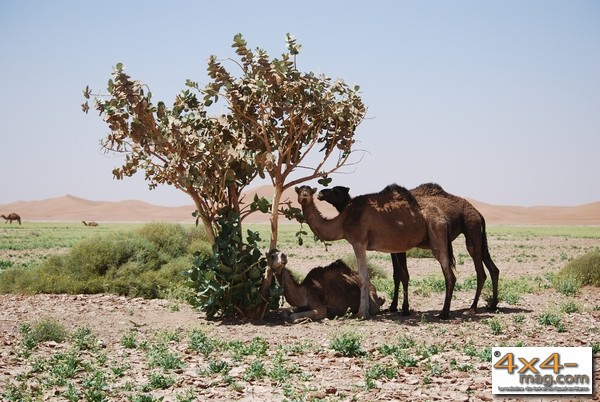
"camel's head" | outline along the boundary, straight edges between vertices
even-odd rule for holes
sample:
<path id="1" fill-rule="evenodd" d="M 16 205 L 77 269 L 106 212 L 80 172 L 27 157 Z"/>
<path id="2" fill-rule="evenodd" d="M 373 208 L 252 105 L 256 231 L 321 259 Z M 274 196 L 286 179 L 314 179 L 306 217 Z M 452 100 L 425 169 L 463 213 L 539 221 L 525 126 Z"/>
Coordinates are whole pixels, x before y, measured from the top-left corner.
<path id="1" fill-rule="evenodd" d="M 287 258 L 286 254 L 276 249 L 270 251 L 265 254 L 267 260 L 267 264 L 275 273 L 279 274 L 285 267 L 287 263 Z"/>
<path id="2" fill-rule="evenodd" d="M 312 188 L 309 186 L 303 186 L 299 187 L 296 187 L 295 190 L 298 195 L 298 201 L 300 205 L 304 205 L 308 203 L 313 202 L 313 197 L 317 190 L 316 188 Z"/>
<path id="3" fill-rule="evenodd" d="M 321 190 L 318 194 L 318 199 L 329 203 L 335 207 L 338 212 L 340 212 L 347 206 L 351 199 L 351 197 L 349 194 L 349 188 L 341 186 L 336 186 L 330 189 L 325 189 Z"/>

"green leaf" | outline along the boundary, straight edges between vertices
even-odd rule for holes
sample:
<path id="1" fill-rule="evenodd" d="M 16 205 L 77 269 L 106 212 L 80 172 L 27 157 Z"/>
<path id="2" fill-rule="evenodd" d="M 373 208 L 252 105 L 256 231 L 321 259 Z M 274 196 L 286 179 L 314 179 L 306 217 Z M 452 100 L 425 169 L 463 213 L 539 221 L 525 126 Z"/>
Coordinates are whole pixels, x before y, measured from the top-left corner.
<path id="1" fill-rule="evenodd" d="M 332 181 L 333 180 L 326 175 L 325 175 L 319 179 L 318 182 L 320 184 L 325 187 L 327 187 Z"/>

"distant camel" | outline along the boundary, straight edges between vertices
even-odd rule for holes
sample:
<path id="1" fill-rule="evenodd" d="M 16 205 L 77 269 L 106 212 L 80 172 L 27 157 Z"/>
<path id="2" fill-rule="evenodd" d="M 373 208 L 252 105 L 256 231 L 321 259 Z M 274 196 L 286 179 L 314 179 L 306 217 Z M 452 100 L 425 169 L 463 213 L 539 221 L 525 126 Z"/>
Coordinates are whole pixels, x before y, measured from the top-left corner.
<path id="1" fill-rule="evenodd" d="M 311 269 L 302 282 L 298 282 L 286 266 L 288 260 L 286 255 L 275 250 L 266 253 L 268 267 L 272 269 L 283 291 L 284 297 L 289 304 L 297 309 L 289 318 L 292 322 L 305 318 L 316 320 L 345 315 L 349 309 L 354 315 L 359 311 L 360 291 L 360 279 L 357 273 L 352 271 L 342 260 L 338 260 L 325 267 L 318 267 Z M 375 287 L 371 285 L 369 290 L 370 308 L 370 314 L 374 315 L 378 313 L 384 299 L 377 296 Z"/>
<path id="2" fill-rule="evenodd" d="M 366 250 L 373 250 L 390 253 L 402 253 L 414 247 L 430 248 L 442 267 L 446 285 L 446 292 L 443 309 L 439 316 L 444 319 L 449 318 L 450 305 L 456 279 L 454 272 L 454 259 L 451 242 L 449 238 L 449 226 L 445 216 L 437 206 L 426 204 L 421 205 L 406 188 L 394 184 L 387 187 L 379 193 L 363 195 L 351 199 L 346 208 L 337 216 L 331 219 L 325 219 L 316 207 L 313 198 L 317 190 L 307 186 L 297 187 L 298 201 L 302 208 L 303 214 L 309 226 L 316 236 L 323 240 L 330 241 L 345 239 L 352 245 L 358 263 L 361 282 L 361 298 L 359 315 L 364 318 L 369 318 L 369 305 L 368 290 L 370 285 L 367 264 Z"/>
<path id="3" fill-rule="evenodd" d="M 86 223 L 86 221 L 82 221 L 82 223 L 86 226 L 98 226 L 100 225 L 96 222 L 91 221 Z"/>
<path id="4" fill-rule="evenodd" d="M 0 216 L 6 220 L 5 223 L 9 223 L 12 224 L 12 221 L 15 220 L 21 225 L 21 218 L 18 214 L 14 213 L 10 213 L 8 216 L 2 215 L 0 215 Z"/>
<path id="5" fill-rule="evenodd" d="M 477 211 L 473 205 L 463 198 L 448 193 L 435 183 L 425 183 L 410 191 L 419 202 L 432 202 L 440 208 L 447 216 L 450 226 L 450 237 L 453 241 L 459 234 L 464 233 L 467 249 L 474 262 L 477 275 L 477 291 L 471 307 L 471 312 L 476 312 L 478 302 L 486 277 L 482 262 L 485 264 L 491 276 L 493 288 L 493 294 L 489 309 L 496 309 L 498 301 L 498 285 L 499 271 L 492 259 L 489 252 L 484 217 Z M 406 261 L 406 253 L 392 253 L 394 284 L 394 296 L 390 307 L 390 311 L 397 311 L 399 284 L 402 280 L 404 298 L 402 310 L 403 314 L 409 314 L 408 291 L 408 284 L 409 276 Z M 350 201 L 349 188 L 340 186 L 329 189 L 324 189 L 319 192 L 318 199 L 328 202 L 341 212 Z"/>

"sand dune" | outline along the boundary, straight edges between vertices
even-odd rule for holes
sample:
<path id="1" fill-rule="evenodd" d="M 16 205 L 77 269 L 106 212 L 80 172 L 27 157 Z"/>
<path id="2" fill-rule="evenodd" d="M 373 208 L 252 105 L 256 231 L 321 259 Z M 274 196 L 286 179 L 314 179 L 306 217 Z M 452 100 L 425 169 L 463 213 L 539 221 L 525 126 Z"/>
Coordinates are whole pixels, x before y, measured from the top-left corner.
<path id="1" fill-rule="evenodd" d="M 70 195 L 60 197 L 34 201 L 18 201 L 8 204 L 0 205 L 0 214 L 15 212 L 22 216 L 23 221 L 76 221 L 119 222 L 146 222 L 155 221 L 191 223 L 195 222 L 195 218 L 191 215 L 194 210 L 193 205 L 177 207 L 158 206 L 136 200 L 128 200 L 116 202 L 89 200 Z M 600 202 L 571 207 L 543 206 L 528 207 L 491 205 L 474 200 L 470 200 L 473 204 L 484 216 L 488 225 L 600 225 Z M 272 189 L 267 185 L 247 192 L 245 201 L 250 202 L 254 197 L 254 193 L 268 198 L 272 198 Z M 327 218 L 338 214 L 328 203 L 316 201 L 319 208 Z M 257 213 L 250 216 L 245 222 L 253 223 L 268 222 L 269 215 Z M 287 189 L 282 198 L 282 201 L 290 200 L 297 207 L 296 196 L 294 189 Z"/>

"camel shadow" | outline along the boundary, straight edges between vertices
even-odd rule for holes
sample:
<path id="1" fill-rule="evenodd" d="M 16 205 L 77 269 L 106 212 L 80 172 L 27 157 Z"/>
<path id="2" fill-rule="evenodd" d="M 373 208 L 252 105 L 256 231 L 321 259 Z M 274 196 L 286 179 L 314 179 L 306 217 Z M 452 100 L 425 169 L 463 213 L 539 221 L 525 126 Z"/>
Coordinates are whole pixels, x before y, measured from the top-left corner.
<path id="1" fill-rule="evenodd" d="M 507 315 L 512 314 L 524 314 L 531 313 L 532 310 L 519 307 L 500 307 L 493 311 L 483 308 L 478 309 L 478 312 L 474 314 L 469 314 L 469 308 L 461 308 L 452 311 L 449 319 L 443 319 L 439 318 L 440 309 L 435 309 L 420 311 L 411 311 L 411 315 L 403 315 L 398 312 L 392 312 L 388 310 L 383 311 L 371 318 L 372 321 L 379 322 L 395 322 L 400 325 L 404 325 L 416 327 L 428 323 L 435 323 L 451 325 L 459 325 L 468 322 L 479 322 L 487 320 L 494 317 L 500 313 Z M 279 326 L 302 325 L 292 323 L 286 320 L 286 314 L 287 308 L 278 308 L 280 309 L 268 311 L 262 319 L 258 319 L 238 318 L 234 317 L 228 318 L 214 318 L 210 320 L 225 326 L 251 325 L 264 326 L 271 326 L 275 327 Z M 344 317 L 336 319 L 341 320 L 361 320 L 357 317 Z M 329 323 L 335 319 L 330 319 L 325 321 Z M 314 321 L 315 324 L 321 321 Z"/>
<path id="2" fill-rule="evenodd" d="M 393 321 L 403 325 L 416 326 L 426 323 L 455 324 L 460 324 L 468 322 L 478 322 L 487 320 L 494 317 L 499 313 L 506 314 L 521 314 L 530 313 L 533 311 L 528 309 L 519 307 L 500 307 L 492 311 L 484 308 L 479 308 L 476 314 L 470 313 L 470 308 L 462 308 L 451 311 L 449 319 L 441 319 L 439 316 L 440 310 L 436 309 L 421 311 L 411 311 L 411 315 L 403 315 L 398 312 L 383 311 L 373 319 L 383 321 Z"/>

